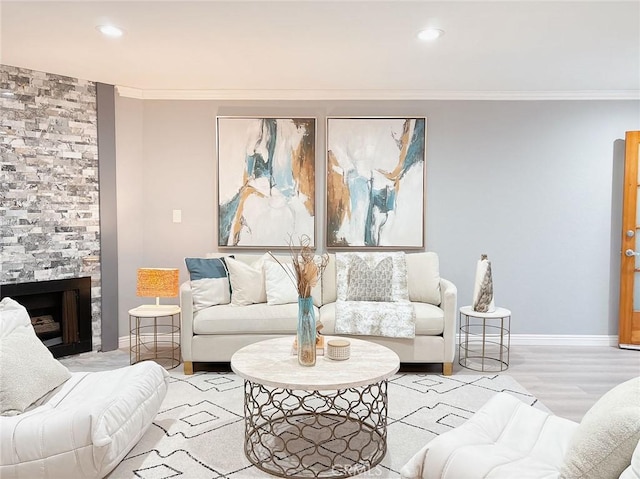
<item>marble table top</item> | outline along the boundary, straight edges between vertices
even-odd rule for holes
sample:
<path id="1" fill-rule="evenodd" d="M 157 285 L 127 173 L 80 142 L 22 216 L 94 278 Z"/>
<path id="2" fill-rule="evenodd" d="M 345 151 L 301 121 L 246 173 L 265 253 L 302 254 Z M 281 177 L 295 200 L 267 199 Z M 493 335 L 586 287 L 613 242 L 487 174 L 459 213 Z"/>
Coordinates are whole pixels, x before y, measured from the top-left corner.
<path id="1" fill-rule="evenodd" d="M 130 316 L 134 316 L 142 318 L 160 317 L 167 316 L 172 316 L 181 312 L 180 306 L 176 305 L 142 305 L 132 309 L 128 312 Z"/>
<path id="2" fill-rule="evenodd" d="M 511 310 L 501 307 L 496 307 L 495 311 L 489 312 L 478 312 L 474 311 L 472 306 L 468 306 L 464 306 L 460 308 L 460 312 L 465 315 L 478 318 L 493 319 L 500 319 L 505 318 L 511 316 Z"/>
<path id="3" fill-rule="evenodd" d="M 370 385 L 389 378 L 399 370 L 400 363 L 398 355 L 389 348 L 367 341 L 349 338 L 351 352 L 348 360 L 332 360 L 325 355 L 316 357 L 316 366 L 306 367 L 298 364 L 297 355 L 293 354 L 293 336 L 257 342 L 240 349 L 231 357 L 231 369 L 242 378 L 265 386 L 295 390 L 337 390 Z M 325 344 L 333 337 L 325 336 Z"/>

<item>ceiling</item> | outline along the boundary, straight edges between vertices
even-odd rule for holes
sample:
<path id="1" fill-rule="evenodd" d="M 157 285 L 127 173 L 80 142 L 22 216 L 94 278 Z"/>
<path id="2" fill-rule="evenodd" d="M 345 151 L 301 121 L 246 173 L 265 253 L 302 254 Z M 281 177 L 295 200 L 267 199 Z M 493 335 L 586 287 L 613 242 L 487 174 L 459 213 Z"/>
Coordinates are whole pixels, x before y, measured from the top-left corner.
<path id="1" fill-rule="evenodd" d="M 122 91 L 138 92 L 141 97 L 188 96 L 188 92 L 242 98 L 262 97 L 303 98 L 442 98 L 522 95 L 570 97 L 637 98 L 640 87 L 640 2 L 525 1 L 320 1 L 308 0 L 270 1 L 41 1 L 0 1 L 0 63 L 118 85 Z M 431 44 L 417 41 L 417 32 L 430 25 L 446 31 L 444 36 Z M 112 22 L 125 30 L 125 35 L 117 39 L 102 37 L 95 26 Z"/>

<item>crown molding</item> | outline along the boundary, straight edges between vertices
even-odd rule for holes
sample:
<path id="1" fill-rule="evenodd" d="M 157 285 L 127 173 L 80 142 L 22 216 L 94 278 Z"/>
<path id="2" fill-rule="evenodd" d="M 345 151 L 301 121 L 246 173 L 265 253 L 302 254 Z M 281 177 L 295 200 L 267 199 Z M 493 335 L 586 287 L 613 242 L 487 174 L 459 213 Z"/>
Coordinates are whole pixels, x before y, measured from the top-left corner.
<path id="1" fill-rule="evenodd" d="M 488 100 L 493 101 L 516 100 L 520 101 L 525 100 L 533 101 L 540 100 L 640 100 L 640 90 L 624 90 L 608 91 L 594 90 L 572 91 L 442 91 L 420 90 L 178 90 L 140 89 L 123 86 L 116 86 L 118 94 L 123 97 L 146 100 L 308 100 L 429 100 Z"/>

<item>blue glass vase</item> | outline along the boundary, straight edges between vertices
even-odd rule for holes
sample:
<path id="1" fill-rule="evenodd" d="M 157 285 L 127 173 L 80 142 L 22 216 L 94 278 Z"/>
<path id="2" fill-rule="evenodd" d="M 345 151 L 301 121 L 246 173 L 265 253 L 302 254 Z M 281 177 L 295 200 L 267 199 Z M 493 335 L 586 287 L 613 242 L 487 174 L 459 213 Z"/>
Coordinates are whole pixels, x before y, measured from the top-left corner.
<path id="1" fill-rule="evenodd" d="M 298 361 L 301 366 L 314 366 L 316 362 L 316 327 L 315 314 L 312 297 L 298 297 L 298 322 L 297 329 Z"/>

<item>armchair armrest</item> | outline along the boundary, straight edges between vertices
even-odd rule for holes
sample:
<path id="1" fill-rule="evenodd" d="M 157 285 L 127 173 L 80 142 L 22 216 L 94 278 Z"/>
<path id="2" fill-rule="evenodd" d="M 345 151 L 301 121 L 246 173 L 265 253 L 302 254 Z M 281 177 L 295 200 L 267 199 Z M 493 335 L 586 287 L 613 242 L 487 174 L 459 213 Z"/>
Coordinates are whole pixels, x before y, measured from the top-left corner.
<path id="1" fill-rule="evenodd" d="M 441 306 L 444 312 L 444 328 L 443 335 L 445 348 L 444 353 L 445 362 L 453 363 L 455 355 L 456 330 L 457 318 L 457 288 L 451 281 L 441 278 L 440 283 L 441 295 L 442 299 Z"/>

